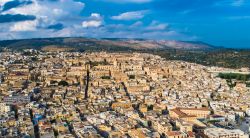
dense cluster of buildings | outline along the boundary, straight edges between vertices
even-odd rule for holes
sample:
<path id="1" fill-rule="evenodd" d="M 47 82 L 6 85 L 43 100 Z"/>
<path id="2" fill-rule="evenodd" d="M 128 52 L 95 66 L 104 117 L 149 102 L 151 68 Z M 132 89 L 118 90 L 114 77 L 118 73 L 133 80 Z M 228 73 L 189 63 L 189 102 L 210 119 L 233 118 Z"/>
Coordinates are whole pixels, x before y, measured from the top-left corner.
<path id="1" fill-rule="evenodd" d="M 193 138 L 197 137 L 218 138 L 248 138 L 249 130 L 250 102 L 250 89 L 244 83 L 238 82 L 233 89 L 228 86 L 227 81 L 217 77 L 217 71 L 223 71 L 223 68 L 213 67 L 208 67 L 196 64 L 179 61 L 167 61 L 159 56 L 142 53 L 115 53 L 97 52 L 89 53 L 67 52 L 45 52 L 33 50 L 26 50 L 23 52 L 0 52 L 0 137 L 17 137 L 64 138 L 142 138 Z"/>

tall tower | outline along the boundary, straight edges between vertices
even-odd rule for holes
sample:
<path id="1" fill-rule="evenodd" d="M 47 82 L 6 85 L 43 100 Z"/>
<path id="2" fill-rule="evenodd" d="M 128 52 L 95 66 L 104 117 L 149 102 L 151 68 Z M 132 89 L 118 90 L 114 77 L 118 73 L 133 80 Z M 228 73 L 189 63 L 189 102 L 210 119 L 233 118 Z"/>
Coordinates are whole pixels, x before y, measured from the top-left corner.
<path id="1" fill-rule="evenodd" d="M 0 84 L 1 84 L 3 80 L 3 76 L 0 72 Z"/>
<path id="2" fill-rule="evenodd" d="M 86 81 L 85 85 L 86 83 L 85 90 L 85 99 L 88 99 L 88 94 L 89 80 L 89 76 L 90 78 L 89 73 L 89 69 L 87 69 Z"/>

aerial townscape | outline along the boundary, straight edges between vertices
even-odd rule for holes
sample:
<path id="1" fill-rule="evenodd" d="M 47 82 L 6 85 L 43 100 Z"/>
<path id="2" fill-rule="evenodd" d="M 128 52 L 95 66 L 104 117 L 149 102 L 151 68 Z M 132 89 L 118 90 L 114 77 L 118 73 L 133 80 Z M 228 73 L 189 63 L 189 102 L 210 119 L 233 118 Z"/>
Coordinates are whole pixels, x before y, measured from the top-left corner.
<path id="1" fill-rule="evenodd" d="M 250 138 L 250 0 L 0 0 L 0 138 Z"/>
<path id="2" fill-rule="evenodd" d="M 30 49 L 25 49 L 21 51 L 6 50 L 0 53 L 0 138 L 14 138 L 18 137 L 25 138 L 249 138 L 250 130 L 250 85 L 249 81 L 250 77 L 249 68 L 231 69 L 222 67 L 210 66 L 206 66 L 190 62 L 175 60 L 168 60 L 158 55 L 148 53 L 128 52 L 70 52 L 57 50 L 49 51 Z"/>

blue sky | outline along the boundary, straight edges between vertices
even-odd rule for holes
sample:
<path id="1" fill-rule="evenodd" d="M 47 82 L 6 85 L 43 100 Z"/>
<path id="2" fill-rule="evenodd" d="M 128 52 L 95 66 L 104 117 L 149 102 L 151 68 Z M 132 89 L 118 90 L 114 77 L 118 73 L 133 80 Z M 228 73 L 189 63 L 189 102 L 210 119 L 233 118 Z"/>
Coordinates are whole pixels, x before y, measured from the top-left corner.
<path id="1" fill-rule="evenodd" d="M 52 37 L 68 37 L 75 36 L 101 38 L 135 38 L 158 39 L 193 41 L 203 41 L 214 45 L 237 48 L 250 48 L 250 0 L 0 0 L 0 39 L 14 39 Z"/>

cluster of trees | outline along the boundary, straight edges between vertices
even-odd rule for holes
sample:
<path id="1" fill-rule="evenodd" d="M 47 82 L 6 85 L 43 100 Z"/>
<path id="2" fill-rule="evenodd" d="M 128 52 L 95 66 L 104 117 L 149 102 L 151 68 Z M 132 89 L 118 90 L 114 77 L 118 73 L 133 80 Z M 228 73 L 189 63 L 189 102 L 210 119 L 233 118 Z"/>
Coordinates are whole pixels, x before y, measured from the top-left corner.
<path id="1" fill-rule="evenodd" d="M 135 75 L 129 75 L 129 79 L 135 79 Z"/>
<path id="2" fill-rule="evenodd" d="M 231 89 L 235 87 L 236 86 L 236 82 L 233 82 L 232 79 L 228 79 L 227 82 L 227 84 Z"/>
<path id="3" fill-rule="evenodd" d="M 236 68 L 249 67 L 250 69 L 249 59 L 250 61 L 250 50 L 240 50 L 222 49 L 218 49 L 207 51 L 202 50 L 194 51 L 187 50 L 171 49 L 166 49 L 162 50 L 150 50 L 152 51 L 146 50 L 141 50 L 141 52 L 153 53 L 154 54 L 159 55 L 169 60 L 180 60 L 195 63 L 201 64 L 207 66 L 216 66 L 230 68 Z"/>
<path id="4" fill-rule="evenodd" d="M 89 63 L 91 67 L 97 66 L 100 65 L 109 65 L 109 64 L 105 59 L 104 61 L 96 62 L 91 62 Z"/>
<path id="5" fill-rule="evenodd" d="M 68 82 L 63 80 L 59 82 L 53 80 L 49 83 L 52 84 L 56 84 L 57 82 L 59 86 L 68 86 L 69 85 Z"/>
<path id="6" fill-rule="evenodd" d="M 218 76 L 223 79 L 231 80 L 234 79 L 232 80 L 237 80 L 246 82 L 246 81 L 250 80 L 250 74 L 246 74 L 232 73 L 219 73 L 219 75 Z"/>
<path id="7" fill-rule="evenodd" d="M 250 87 L 250 82 L 247 82 L 246 85 L 248 87 Z"/>
<path id="8" fill-rule="evenodd" d="M 104 60 L 105 61 L 97 62 L 91 62 L 91 65 L 109 65 L 109 63 L 108 62 Z"/>
<path id="9" fill-rule="evenodd" d="M 228 86 L 231 88 L 235 87 L 236 86 L 236 82 L 231 81 L 233 80 L 237 80 L 240 81 L 245 82 L 247 87 L 250 87 L 250 82 L 248 82 L 250 79 L 250 74 L 246 74 L 232 73 L 219 73 L 218 77 L 223 78 L 221 79 L 226 79 L 227 81 Z"/>

